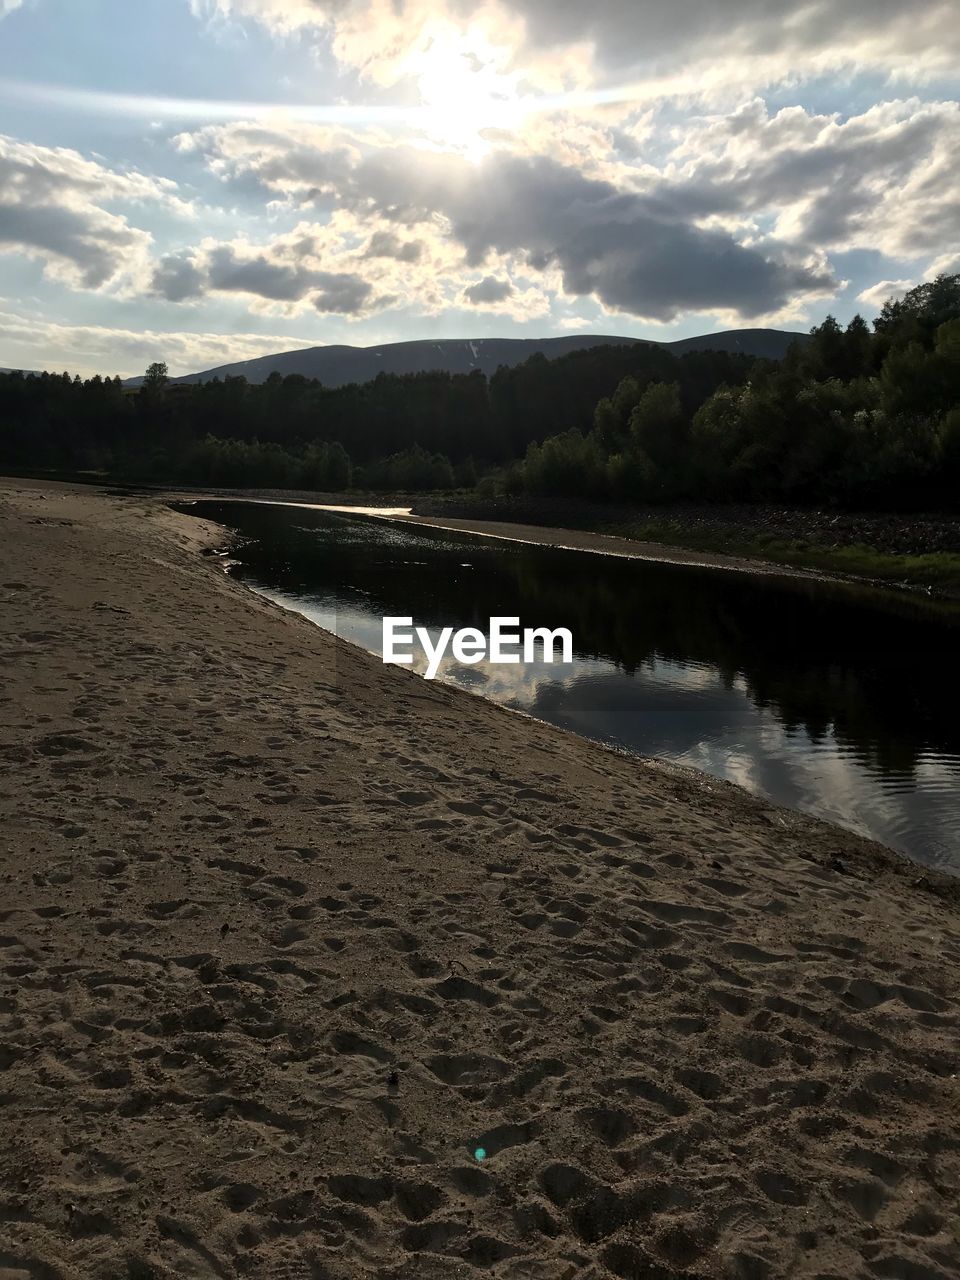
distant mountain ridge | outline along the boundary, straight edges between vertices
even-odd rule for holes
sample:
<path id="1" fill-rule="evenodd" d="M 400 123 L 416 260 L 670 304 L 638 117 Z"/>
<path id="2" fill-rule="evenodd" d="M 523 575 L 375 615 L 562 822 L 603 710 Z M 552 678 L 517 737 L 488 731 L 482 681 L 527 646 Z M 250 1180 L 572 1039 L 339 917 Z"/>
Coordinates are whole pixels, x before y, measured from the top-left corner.
<path id="1" fill-rule="evenodd" d="M 793 341 L 806 339 L 806 334 L 770 329 L 745 329 L 728 331 L 669 342 L 605 335 L 582 335 L 532 339 L 449 339 L 412 341 L 369 347 L 321 346 L 274 354 L 226 365 L 173 379 L 175 383 L 193 384 L 243 375 L 250 383 L 263 383 L 274 371 L 284 376 L 294 374 L 321 381 L 328 388 L 371 381 L 381 373 L 402 375 L 441 370 L 453 374 L 468 374 L 477 370 L 489 377 L 502 365 L 514 368 L 537 353 L 551 359 L 579 350 L 608 345 L 654 345 L 678 355 L 691 351 L 712 350 L 741 353 L 756 357 L 781 359 Z M 125 386 L 136 386 L 143 382 L 141 377 L 126 379 Z"/>

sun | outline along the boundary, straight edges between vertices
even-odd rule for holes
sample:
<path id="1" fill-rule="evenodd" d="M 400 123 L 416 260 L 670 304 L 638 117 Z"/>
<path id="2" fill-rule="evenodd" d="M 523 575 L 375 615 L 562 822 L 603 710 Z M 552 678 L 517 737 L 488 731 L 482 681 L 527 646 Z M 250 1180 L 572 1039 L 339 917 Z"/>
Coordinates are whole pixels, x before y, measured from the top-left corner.
<path id="1" fill-rule="evenodd" d="M 518 94 L 516 74 L 503 71 L 504 53 L 475 36 L 461 33 L 447 33 L 429 37 L 422 48 L 411 55 L 404 67 L 417 82 L 424 130 L 431 140 L 475 158 L 481 157 L 489 149 L 483 134 L 492 130 L 512 131 L 520 125 L 526 113 L 526 105 Z"/>

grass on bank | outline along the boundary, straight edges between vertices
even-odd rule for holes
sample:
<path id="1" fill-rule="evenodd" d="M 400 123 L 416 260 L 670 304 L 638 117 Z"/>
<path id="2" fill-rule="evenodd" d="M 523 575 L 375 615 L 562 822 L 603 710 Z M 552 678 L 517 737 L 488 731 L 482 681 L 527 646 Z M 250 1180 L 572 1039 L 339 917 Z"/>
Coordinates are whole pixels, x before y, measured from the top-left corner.
<path id="1" fill-rule="evenodd" d="M 715 552 L 745 558 L 755 558 L 789 566 L 863 578 L 889 585 L 926 589 L 948 596 L 960 598 L 960 553 L 937 552 L 914 555 L 893 554 L 862 544 L 827 546 L 804 540 L 789 540 L 769 535 L 746 537 L 739 531 L 719 526 L 691 529 L 673 521 L 657 522 L 599 525 L 597 531 L 639 541 L 649 541 L 691 550 Z"/>

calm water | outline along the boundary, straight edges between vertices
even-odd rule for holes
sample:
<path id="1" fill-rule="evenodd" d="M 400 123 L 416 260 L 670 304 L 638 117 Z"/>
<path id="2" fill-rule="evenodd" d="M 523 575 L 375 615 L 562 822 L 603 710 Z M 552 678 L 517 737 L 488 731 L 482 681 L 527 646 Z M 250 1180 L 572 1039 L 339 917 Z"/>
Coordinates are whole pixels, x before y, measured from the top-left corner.
<path id="1" fill-rule="evenodd" d="M 457 535 L 375 519 L 280 506 L 204 502 L 187 508 L 238 530 L 244 536 L 239 574 L 250 586 L 372 652 L 379 653 L 382 616 L 411 616 L 435 635 L 445 626 L 477 626 L 486 633 L 491 615 L 519 615 L 522 626 L 569 627 L 576 643 L 573 664 L 461 667 L 447 659 L 439 677 L 552 723 L 627 750 L 687 764 L 875 838 L 923 862 L 960 875 L 960 727 L 958 723 L 958 623 L 916 602 L 842 586 L 627 560 Z"/>

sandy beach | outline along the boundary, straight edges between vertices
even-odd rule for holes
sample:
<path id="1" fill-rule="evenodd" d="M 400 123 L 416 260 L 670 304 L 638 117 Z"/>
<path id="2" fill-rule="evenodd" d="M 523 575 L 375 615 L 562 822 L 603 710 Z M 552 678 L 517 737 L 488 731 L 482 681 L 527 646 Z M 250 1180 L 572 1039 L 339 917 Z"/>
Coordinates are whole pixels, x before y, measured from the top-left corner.
<path id="1" fill-rule="evenodd" d="M 0 1280 L 168 1280 L 239 1277 L 267 1280 L 432 1280 L 479 1275 L 512 1280 L 949 1280 L 960 1272 L 960 984 L 960 886 L 853 836 L 693 773 L 624 756 L 379 662 L 243 588 L 203 551 L 224 542 L 224 530 L 173 512 L 158 499 L 9 479 L 0 483 L 0 1118 Z"/>

